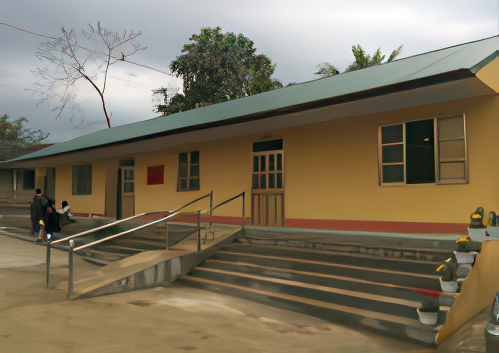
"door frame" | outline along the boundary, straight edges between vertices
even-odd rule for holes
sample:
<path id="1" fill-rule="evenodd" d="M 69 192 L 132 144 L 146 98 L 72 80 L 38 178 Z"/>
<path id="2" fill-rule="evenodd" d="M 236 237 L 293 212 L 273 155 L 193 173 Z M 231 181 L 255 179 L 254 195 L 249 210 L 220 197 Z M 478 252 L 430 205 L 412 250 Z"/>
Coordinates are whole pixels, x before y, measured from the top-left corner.
<path id="1" fill-rule="evenodd" d="M 252 152 L 251 157 L 251 218 L 252 224 L 257 225 L 269 226 L 269 223 L 276 223 L 280 226 L 284 226 L 285 213 L 284 170 L 284 149 L 272 150 L 256 152 Z M 261 186 L 261 176 L 265 174 L 265 188 L 255 188 L 255 185 Z M 273 207 L 268 203 L 272 200 L 271 196 L 275 196 L 274 200 L 274 212 L 270 212 L 270 207 Z M 281 167 L 278 171 L 277 155 L 281 154 Z M 277 174 L 281 173 L 281 188 L 277 188 L 278 180 Z M 261 165 L 261 156 L 265 156 L 265 166 L 263 171 Z M 255 156 L 259 156 L 257 172 L 255 169 Z M 273 168 L 270 168 L 270 155 L 274 156 Z M 261 207 L 264 207 L 264 220 L 260 219 L 261 211 Z M 276 218 L 273 222 L 269 222 L 270 214 L 274 214 Z M 273 174 L 273 183 L 274 187 L 270 188 L 270 175 Z M 280 220 L 277 218 L 279 214 L 278 209 L 279 199 L 281 204 L 280 210 Z M 263 206 L 261 201 L 265 199 L 264 204 Z M 255 219 L 257 214 L 259 219 Z M 255 174 L 257 179 L 255 181 Z"/>

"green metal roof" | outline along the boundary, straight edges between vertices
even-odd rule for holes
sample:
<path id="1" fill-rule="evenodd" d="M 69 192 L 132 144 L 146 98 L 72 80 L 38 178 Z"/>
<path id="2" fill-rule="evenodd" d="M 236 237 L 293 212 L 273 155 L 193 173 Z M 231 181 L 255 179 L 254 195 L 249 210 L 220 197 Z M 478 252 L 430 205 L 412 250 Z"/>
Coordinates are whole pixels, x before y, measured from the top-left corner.
<path id="1" fill-rule="evenodd" d="M 495 36 L 490 38 L 426 53 L 406 58 L 360 70 L 298 84 L 251 96 L 179 113 L 106 129 L 85 135 L 9 161 L 11 162 L 48 156 L 85 149 L 140 140 L 158 136 L 260 119 L 272 116 L 360 99 L 370 96 L 386 94 L 399 90 L 410 89 L 473 76 L 479 69 L 499 55 L 499 37 Z"/>

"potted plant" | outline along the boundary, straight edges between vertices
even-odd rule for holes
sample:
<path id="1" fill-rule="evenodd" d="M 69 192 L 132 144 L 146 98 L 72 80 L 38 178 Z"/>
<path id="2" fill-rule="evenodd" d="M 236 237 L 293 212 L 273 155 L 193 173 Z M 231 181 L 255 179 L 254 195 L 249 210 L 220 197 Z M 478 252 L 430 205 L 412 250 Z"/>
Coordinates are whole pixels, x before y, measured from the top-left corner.
<path id="1" fill-rule="evenodd" d="M 439 302 L 440 292 L 433 290 L 418 289 L 417 291 L 421 298 L 422 305 L 417 309 L 418 316 L 421 322 L 426 325 L 436 325 L 438 320 L 439 308 L 440 307 Z"/>
<path id="2" fill-rule="evenodd" d="M 457 274 L 457 270 L 458 266 L 457 261 L 455 256 L 451 256 L 451 257 L 447 259 L 444 263 L 437 268 L 436 272 L 440 274 L 439 280 L 443 292 L 454 293 L 458 292 Z"/>
<path id="3" fill-rule="evenodd" d="M 468 234 L 470 238 L 474 241 L 481 242 L 485 240 L 486 236 L 486 232 L 487 228 L 483 224 L 483 219 L 484 211 L 483 207 L 478 207 L 475 212 L 471 214 L 470 219 L 470 223 L 468 229 Z"/>
<path id="4" fill-rule="evenodd" d="M 465 252 L 474 251 L 479 252 L 481 249 L 481 242 L 477 242 L 473 241 L 467 236 L 463 236 L 457 240 L 456 243 L 456 250 L 459 252 Z"/>

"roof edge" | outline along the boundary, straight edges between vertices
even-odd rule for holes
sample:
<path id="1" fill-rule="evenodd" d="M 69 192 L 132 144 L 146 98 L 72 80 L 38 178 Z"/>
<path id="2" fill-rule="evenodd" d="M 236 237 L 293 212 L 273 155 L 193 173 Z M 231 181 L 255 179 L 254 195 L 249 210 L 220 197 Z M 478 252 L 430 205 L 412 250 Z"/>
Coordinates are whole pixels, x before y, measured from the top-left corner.
<path id="1" fill-rule="evenodd" d="M 499 57 L 499 50 L 497 50 L 495 51 L 484 59 L 470 68 L 470 71 L 474 74 L 475 74 L 481 69 L 487 65 L 491 62 L 496 58 Z"/>
<path id="2" fill-rule="evenodd" d="M 293 113 L 361 100 L 414 89 L 421 88 L 443 83 L 450 82 L 472 77 L 475 77 L 475 73 L 470 69 L 458 69 L 453 71 L 408 81 L 400 82 L 388 85 L 351 93 L 340 96 L 331 97 L 318 100 L 260 112 L 229 118 L 223 120 L 200 124 L 169 130 L 109 143 L 83 148 L 37 157 L 29 157 L 29 154 L 10 160 L 4 161 L 0 164 L 7 164 L 28 161 L 34 159 L 42 159 L 72 153 L 107 147 L 141 141 L 149 139 L 218 127 L 259 120 Z M 499 51 L 497 51 L 473 67 L 484 66 L 499 55 Z"/>

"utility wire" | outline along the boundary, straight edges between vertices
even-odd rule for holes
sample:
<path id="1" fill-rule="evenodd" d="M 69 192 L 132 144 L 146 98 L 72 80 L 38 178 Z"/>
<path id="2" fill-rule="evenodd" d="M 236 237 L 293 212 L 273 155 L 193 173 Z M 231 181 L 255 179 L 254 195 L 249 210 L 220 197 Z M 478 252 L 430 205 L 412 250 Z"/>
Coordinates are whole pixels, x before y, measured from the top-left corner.
<path id="1" fill-rule="evenodd" d="M 51 39 L 56 39 L 58 38 L 43 35 L 41 34 L 36 33 L 20 28 L 17 27 L 6 23 L 0 23 L 0 25 L 3 25 L 8 26 L 21 31 L 38 36 Z"/>
<path id="2" fill-rule="evenodd" d="M 124 60 L 115 58 L 113 57 L 114 59 L 118 61 L 122 61 L 128 63 L 142 67 L 152 70 L 168 75 L 173 76 L 173 74 L 153 68 L 149 66 L 137 63 L 130 61 L 127 59 Z"/>
<path id="3" fill-rule="evenodd" d="M 149 66 L 130 61 L 125 59 L 125 60 L 120 59 L 112 57 L 116 60 L 125 62 L 142 67 L 155 71 L 168 75 L 173 76 L 172 74 Z M 0 25 L 4 25 L 27 33 L 45 38 L 57 40 L 59 38 L 47 36 L 33 32 L 24 29 L 5 23 L 0 23 Z M 87 49 L 79 46 L 81 49 L 85 49 L 86 50 Z"/>

